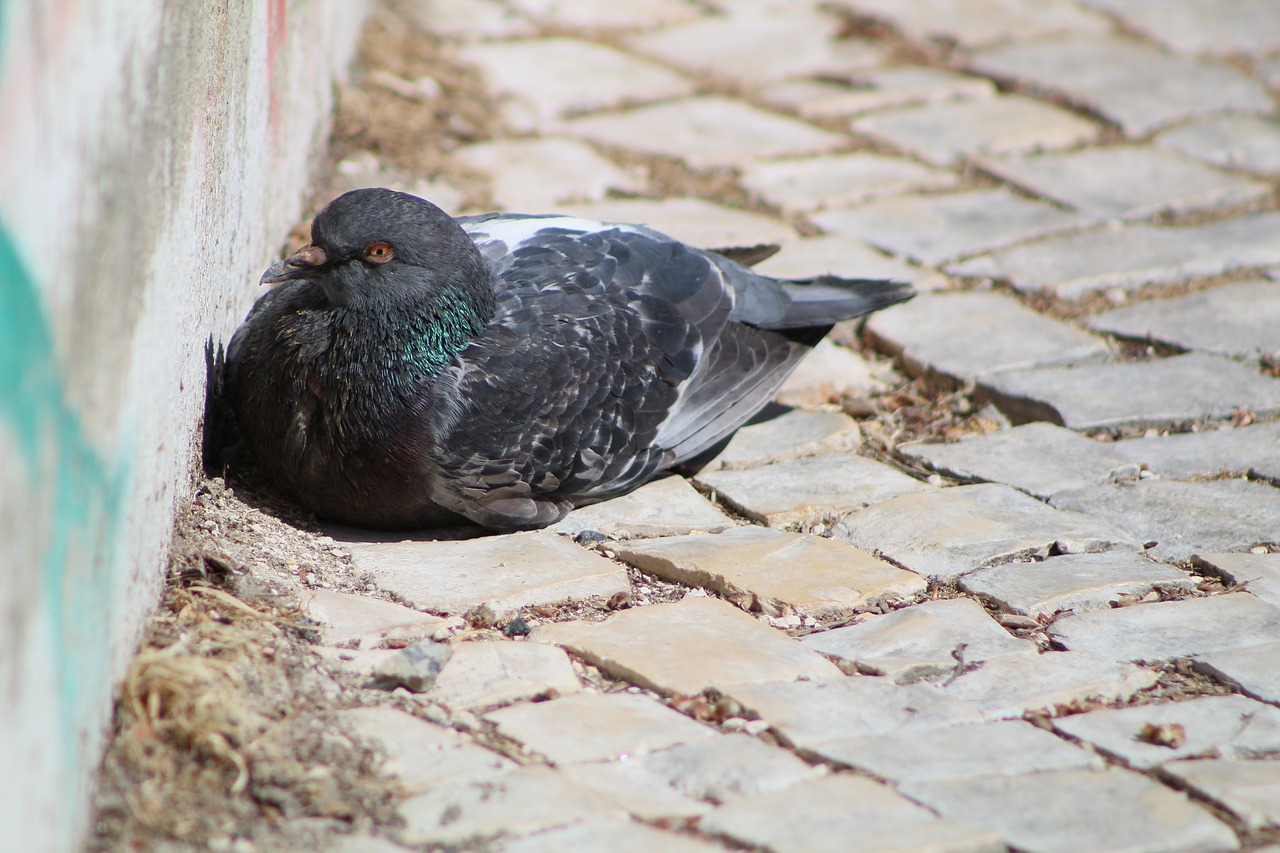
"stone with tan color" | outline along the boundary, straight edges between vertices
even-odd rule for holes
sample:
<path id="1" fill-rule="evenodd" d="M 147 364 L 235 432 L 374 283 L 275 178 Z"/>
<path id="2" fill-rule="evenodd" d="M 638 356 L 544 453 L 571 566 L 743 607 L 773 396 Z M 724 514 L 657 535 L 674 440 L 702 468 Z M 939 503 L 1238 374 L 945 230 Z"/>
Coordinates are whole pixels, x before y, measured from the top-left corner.
<path id="1" fill-rule="evenodd" d="M 762 215 L 719 205 L 697 198 L 667 198 L 662 200 L 646 199 L 610 199 L 594 203 L 560 206 L 548 212 L 566 214 L 608 222 L 644 224 L 690 245 L 710 249 L 768 244 L 785 244 L 796 239 L 795 230 L 779 221 Z"/>
<path id="2" fill-rule="evenodd" d="M 858 11 L 888 20 L 914 40 L 926 40 L 938 38 L 956 41 L 971 48 L 999 42 L 1021 40 L 1061 33 L 1103 34 L 1111 28 L 1106 18 L 1066 0 L 899 0 L 857 0 Z"/>
<path id="3" fill-rule="evenodd" d="M 579 692 L 581 685 L 567 656 L 560 649 L 539 644 L 504 641 L 462 642 L 453 646 L 453 654 L 426 696 L 454 710 L 472 710 L 523 700 L 553 698 Z"/>
<path id="4" fill-rule="evenodd" d="M 535 20 L 550 26 L 592 29 L 620 29 L 643 28 L 673 24 L 698 18 L 701 12 L 695 4 L 682 0 L 636 0 L 623 4 L 602 4 L 594 0 L 509 0 L 509 5 Z"/>
<path id="5" fill-rule="evenodd" d="M 622 538 L 666 536 L 703 532 L 719 532 L 735 526 L 735 522 L 702 496 L 682 477 L 670 476 L 647 484 L 626 495 L 573 510 L 563 519 L 546 529 L 552 532 L 574 535 L 584 531 L 594 531 L 610 537 Z"/>
<path id="6" fill-rule="evenodd" d="M 1207 799 L 1217 803 L 1235 815 L 1251 830 L 1280 826 L 1280 761 L 1265 760 L 1198 759 L 1177 761 L 1163 766 L 1162 771 Z"/>
<path id="7" fill-rule="evenodd" d="M 853 419 L 839 412 L 793 409 L 778 416 L 739 429 L 721 452 L 701 470 L 708 471 L 750 468 L 808 456 L 853 450 L 860 441 L 860 430 Z M 846 353 L 856 359 L 856 355 L 828 343 L 826 351 L 835 350 L 837 357 Z M 871 382 L 867 362 L 854 360 L 853 364 L 861 364 L 867 383 Z M 801 365 L 807 364 L 813 353 Z"/>
<path id="8" fill-rule="evenodd" d="M 412 641 L 428 637 L 446 623 L 444 619 L 399 605 L 362 595 L 321 589 L 307 591 L 301 598 L 309 617 L 322 624 L 321 633 L 322 642 L 328 645 L 354 644 L 356 648 L 368 649 L 376 647 L 387 640 Z"/>
<path id="9" fill-rule="evenodd" d="M 636 756 L 624 755 L 617 760 L 609 761 L 563 764 L 558 768 L 564 776 L 580 786 L 605 795 L 616 805 L 641 820 L 657 822 L 674 822 L 692 819 L 709 811 L 710 805 L 676 790 L 660 775 L 650 771 Z M 713 738 L 693 743 L 714 743 L 721 738 Z"/>
<path id="10" fill-rule="evenodd" d="M 579 140 L 556 137 L 549 138 L 487 141 L 460 148 L 451 155 L 453 160 L 465 167 L 485 175 L 490 179 L 489 195 L 498 209 L 516 212 L 539 212 L 568 201 L 594 201 L 602 199 L 612 190 L 635 191 L 641 188 L 642 182 Z"/>
<path id="11" fill-rule="evenodd" d="M 845 116 L 880 109 L 994 96 L 997 90 L 988 79 L 926 66 L 897 66 L 866 71 L 857 74 L 853 82 L 816 79 L 782 81 L 762 89 L 761 95 L 766 101 L 794 109 L 807 118 Z"/>
<path id="12" fill-rule="evenodd" d="M 863 152 L 815 157 L 758 161 L 744 168 L 741 181 L 746 188 L 786 212 L 801 213 L 864 201 L 875 197 L 900 194 L 914 190 L 949 189 L 957 184 L 956 176 L 950 172 L 926 167 L 905 159 Z"/>
<path id="13" fill-rule="evenodd" d="M 886 364 L 875 364 L 860 354 L 832 342 L 831 336 L 822 340 L 803 360 L 775 395 L 774 400 L 781 405 L 813 408 L 838 403 L 846 396 L 866 396 L 872 393 L 885 390 L 901 377 Z M 842 445 L 844 440 L 835 438 L 837 420 L 830 420 L 834 442 Z M 808 414 L 831 416 L 838 413 L 823 411 Z M 858 443 L 857 437 L 850 435 L 853 445 Z M 785 457 L 780 456 L 773 461 L 784 461 Z M 852 449 L 848 447 L 835 447 L 832 449 Z M 806 450 L 803 455 L 812 455 Z"/>

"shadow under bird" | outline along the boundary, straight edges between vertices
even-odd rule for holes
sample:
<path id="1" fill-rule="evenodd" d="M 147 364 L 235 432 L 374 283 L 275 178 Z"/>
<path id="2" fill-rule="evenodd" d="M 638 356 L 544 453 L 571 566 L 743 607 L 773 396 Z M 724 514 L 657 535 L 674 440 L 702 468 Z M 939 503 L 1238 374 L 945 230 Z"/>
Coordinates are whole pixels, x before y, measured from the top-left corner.
<path id="1" fill-rule="evenodd" d="M 226 389 L 241 435 L 267 475 L 304 506 L 329 519 L 371 528 L 406 529 L 472 522 L 496 530 L 536 529 L 561 519 L 571 508 L 626 494 L 663 471 L 715 447 L 767 403 L 806 352 L 835 324 L 911 298 L 911 287 L 891 281 L 828 277 L 784 282 L 758 274 L 723 255 L 687 246 L 647 227 L 561 217 L 502 214 L 452 218 L 433 204 L 406 193 L 371 188 L 348 192 L 329 203 L 312 221 L 312 243 L 264 273 L 263 284 L 278 284 L 258 300 L 228 346 Z"/>

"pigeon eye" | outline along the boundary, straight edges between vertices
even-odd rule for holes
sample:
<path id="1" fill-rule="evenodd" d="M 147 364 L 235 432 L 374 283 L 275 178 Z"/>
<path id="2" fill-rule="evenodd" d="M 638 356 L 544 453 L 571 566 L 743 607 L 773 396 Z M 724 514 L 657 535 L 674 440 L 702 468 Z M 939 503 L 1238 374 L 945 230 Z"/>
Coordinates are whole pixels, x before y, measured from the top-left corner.
<path id="1" fill-rule="evenodd" d="M 393 247 L 387 242 L 379 241 L 369 245 L 363 250 L 362 257 L 367 261 L 376 264 L 382 264 L 392 259 L 395 254 Z"/>

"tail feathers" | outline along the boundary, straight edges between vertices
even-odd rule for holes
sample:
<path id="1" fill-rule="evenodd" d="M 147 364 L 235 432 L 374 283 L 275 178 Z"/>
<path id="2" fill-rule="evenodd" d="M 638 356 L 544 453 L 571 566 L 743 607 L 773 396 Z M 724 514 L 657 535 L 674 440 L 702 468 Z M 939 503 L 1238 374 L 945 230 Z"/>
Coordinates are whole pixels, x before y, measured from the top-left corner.
<path id="1" fill-rule="evenodd" d="M 909 284 L 890 280 L 870 279 L 847 279 L 829 275 L 805 280 L 773 282 L 773 287 L 780 291 L 782 298 L 778 300 L 762 300 L 772 303 L 764 316 L 754 318 L 744 314 L 743 320 L 763 328 L 778 330 L 831 325 L 840 321 L 856 318 L 907 300 L 916 294 Z"/>

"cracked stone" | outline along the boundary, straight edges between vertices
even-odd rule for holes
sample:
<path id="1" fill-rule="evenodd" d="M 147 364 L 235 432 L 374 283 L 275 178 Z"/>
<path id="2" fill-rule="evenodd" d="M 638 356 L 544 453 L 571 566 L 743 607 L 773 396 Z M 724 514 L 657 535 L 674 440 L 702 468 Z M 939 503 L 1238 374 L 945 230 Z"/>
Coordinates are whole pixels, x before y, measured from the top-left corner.
<path id="1" fill-rule="evenodd" d="M 1280 22 L 1275 13 L 1275 7 L 1267 0 L 1164 0 L 1158 8 L 1140 0 L 1085 0 L 1086 5 L 1113 12 L 1135 30 L 1141 31 L 1179 52 L 1199 54 L 1259 54 L 1272 52 L 1280 46 Z"/>
<path id="2" fill-rule="evenodd" d="M 1037 562 L 1008 563 L 976 571 L 961 578 L 959 588 L 997 603 L 1004 611 L 1036 618 L 1046 618 L 1063 611 L 1084 612 L 1109 609 L 1125 596 L 1140 597 L 1154 590 L 1193 592 L 1198 582 L 1185 573 L 1135 552 L 1114 551 L 1094 554 L 1068 554 Z"/>
<path id="3" fill-rule="evenodd" d="M 1159 661 L 1280 641 L 1280 607 L 1265 603 L 1246 592 L 1144 604 L 1112 610 L 1071 615 L 1057 620 L 1048 627 L 1050 635 L 1072 651 L 1089 651 L 1118 660 Z"/>
<path id="4" fill-rule="evenodd" d="M 796 239 L 796 232 L 789 226 L 763 215 L 717 205 L 701 199 L 687 198 L 669 198 L 661 200 L 645 199 L 611 199 L 599 202 L 558 207 L 552 211 L 600 221 L 645 224 L 674 238 L 692 245 L 710 249 L 763 244 L 785 244 Z"/>
<path id="5" fill-rule="evenodd" d="M 1199 553 L 1193 558 L 1198 565 L 1210 567 L 1228 582 L 1235 584 L 1247 584 L 1248 591 L 1264 601 L 1280 607 L 1280 553 Z"/>
<path id="6" fill-rule="evenodd" d="M 965 573 L 999 562 L 1048 556 L 1050 552 L 1075 553 L 1135 547 L 1120 530 L 1104 522 L 1079 513 L 1055 510 L 1035 499 L 1004 485 L 978 484 L 909 494 L 883 501 L 845 517 L 835 528 L 836 538 L 862 548 L 877 551 L 927 578 L 947 582 Z"/>
<path id="7" fill-rule="evenodd" d="M 321 635 L 323 643 L 336 646 L 354 642 L 357 648 L 374 648 L 388 639 L 413 641 L 430 636 L 445 623 L 444 619 L 395 604 L 357 594 L 318 589 L 307 591 L 302 599 L 309 617 L 322 624 Z"/>
<path id="8" fill-rule="evenodd" d="M 987 79 L 926 66 L 899 66 L 872 70 L 857 74 L 854 84 L 821 79 L 783 81 L 763 89 L 760 94 L 766 101 L 796 110 L 806 118 L 849 116 L 872 110 L 947 102 L 965 99 L 993 97 L 996 93 L 994 85 Z"/>
<path id="9" fill-rule="evenodd" d="M 566 764 L 558 769 L 575 784 L 606 795 L 620 808 L 624 809 L 639 819 L 649 821 L 676 822 L 695 818 L 711 809 L 710 805 L 685 795 L 672 788 L 664 778 L 648 770 L 637 761 L 624 754 L 618 761 Z"/>
<path id="10" fill-rule="evenodd" d="M 1191 122 L 1160 134 L 1154 141 L 1156 145 L 1174 149 L 1188 156 L 1222 167 L 1257 173 L 1280 173 L 1280 129 L 1275 120 L 1256 116 L 1218 115 Z"/>
<path id="11" fill-rule="evenodd" d="M 589 529 L 611 537 L 623 538 L 679 535 L 699 531 L 715 533 L 734 527 L 735 522 L 704 498 L 684 478 L 672 476 L 654 481 L 626 495 L 603 502 L 573 510 L 563 519 L 547 529 L 552 532 L 574 535 Z"/>
<path id="12" fill-rule="evenodd" d="M 1114 442 L 1112 446 L 1115 452 L 1132 462 L 1144 466 L 1156 475 L 1172 479 L 1188 479 L 1217 475 L 1224 471 L 1246 473 L 1252 477 L 1280 482 L 1280 420 L 1252 426 L 1153 436 Z"/>
<path id="13" fill-rule="evenodd" d="M 738 430 L 725 448 L 701 470 L 708 471 L 751 468 L 804 457 L 855 449 L 861 441 L 861 434 L 856 422 L 844 413 L 793 409 L 779 416 Z M 861 366 L 867 385 L 874 382 L 870 375 L 870 366 L 854 353 L 828 344 L 828 350 L 834 350 L 833 359 L 849 355 L 853 361 L 840 363 Z M 808 356 L 802 366 L 810 361 Z"/>
<path id="14" fill-rule="evenodd" d="M 799 159 L 771 160 L 758 161 L 744 168 L 741 180 L 744 187 L 786 212 L 801 213 L 917 190 L 953 188 L 957 182 L 956 176 L 949 172 L 922 166 L 906 159 L 863 152 Z"/>
<path id="15" fill-rule="evenodd" d="M 503 853 L 562 853 L 566 851 L 609 851 L 613 853 L 650 853 L 661 850 L 665 853 L 711 853 L 723 851 L 722 847 L 704 842 L 693 836 L 663 831 L 637 822 L 617 823 L 595 822 L 559 828 L 499 844 L 495 849 Z"/>
<path id="16" fill-rule="evenodd" d="M 837 667 L 784 634 L 760 622 L 724 600 L 691 595 L 676 603 L 651 605 L 621 612 L 600 623 L 562 622 L 538 626 L 530 637 L 535 641 L 558 644 L 611 675 L 664 694 L 694 695 L 709 687 L 723 689 L 729 685 L 838 675 Z"/>
<path id="17" fill-rule="evenodd" d="M 1200 655 L 1196 663 L 1196 668 L 1235 686 L 1247 695 L 1272 704 L 1280 704 L 1280 670 L 1275 665 L 1276 660 L 1280 660 L 1280 642 L 1271 642 L 1241 648 L 1225 649 Z"/>
<path id="18" fill-rule="evenodd" d="M 913 40 L 950 39 L 970 48 L 1012 40 L 1020 40 L 1067 32 L 1102 34 L 1111 28 L 1104 17 L 1063 0 L 1046 0 L 1015 2 L 1008 0 L 857 0 L 858 11 L 886 19 Z"/>
<path id="19" fill-rule="evenodd" d="M 771 601 L 785 603 L 803 613 L 818 616 L 872 607 L 887 599 L 908 599 L 924 591 L 926 582 L 917 575 L 891 566 L 858 549 L 820 537 L 755 527 L 740 527 L 715 536 L 689 536 L 621 544 L 616 548 L 619 558 L 650 574 L 691 586 L 707 588 L 726 595 L 748 592 Z"/>
<path id="20" fill-rule="evenodd" d="M 499 209 L 520 211 L 549 209 L 556 204 L 573 200 L 599 200 L 605 198 L 610 190 L 633 191 L 639 189 L 641 182 L 578 140 L 560 138 L 485 141 L 461 148 L 451 154 L 453 160 L 490 178 L 490 197 Z"/>
<path id="21" fill-rule="evenodd" d="M 859 671 L 872 675 L 887 676 L 899 683 L 908 683 L 945 675 L 956 670 L 962 661 L 971 663 L 1011 654 L 1037 655 L 1037 648 L 1034 642 L 1013 637 L 989 616 L 981 605 L 970 599 L 959 598 L 925 602 L 897 610 L 855 625 L 808 635 L 800 641 L 810 649 L 857 665 Z"/>
<path id="22" fill-rule="evenodd" d="M 1162 771 L 1206 798 L 1219 804 L 1235 815 L 1251 830 L 1280 826 L 1280 761 L 1268 760 L 1197 759 L 1173 762 L 1164 766 Z"/>
<path id="23" fill-rule="evenodd" d="M 688 796 L 718 804 L 786 788 L 814 777 L 818 773 L 815 769 L 788 751 L 768 745 L 756 738 L 743 734 L 729 734 L 721 737 L 697 741 L 648 754 L 641 760 L 646 770 L 663 778 L 670 785 Z"/>
<path id="24" fill-rule="evenodd" d="M 473 710 L 523 700 L 553 698 L 579 692 L 581 686 L 570 661 L 561 649 L 540 644 L 492 641 L 488 642 L 464 642 L 453 646 L 453 656 L 438 677 L 427 697 L 453 709 Z"/>
<path id="25" fill-rule="evenodd" d="M 910 283 L 919 291 L 937 289 L 947 285 L 946 278 L 934 271 L 913 266 L 888 256 L 860 241 L 846 236 L 833 234 L 799 239 L 784 245 L 780 253 L 756 266 L 756 270 L 766 275 L 788 278 L 807 278 L 828 274 L 893 279 Z"/>

